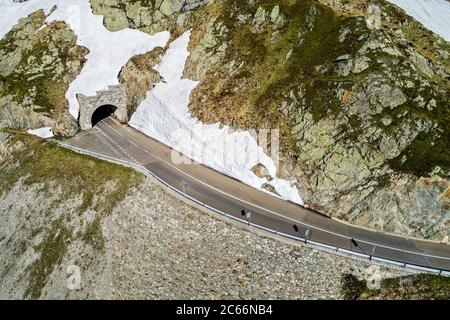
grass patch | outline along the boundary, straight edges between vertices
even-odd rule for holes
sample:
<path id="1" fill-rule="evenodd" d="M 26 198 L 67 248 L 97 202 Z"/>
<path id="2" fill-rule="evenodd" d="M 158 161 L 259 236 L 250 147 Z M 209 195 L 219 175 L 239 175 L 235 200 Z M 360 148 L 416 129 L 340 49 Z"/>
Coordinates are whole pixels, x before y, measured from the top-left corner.
<path id="1" fill-rule="evenodd" d="M 105 245 L 105 240 L 103 235 L 101 223 L 101 219 L 97 216 L 94 220 L 87 228 L 84 233 L 82 237 L 82 240 L 86 243 L 90 244 L 93 248 L 99 251 L 103 250 Z"/>
<path id="2" fill-rule="evenodd" d="M 345 299 L 354 300 L 430 300 L 450 300 L 450 278 L 446 277 L 428 274 L 415 275 L 388 279 L 384 279 L 381 284 L 381 288 L 376 290 L 367 289 L 366 281 L 361 281 L 352 275 L 344 275 L 342 282 L 342 292 Z"/>
<path id="3" fill-rule="evenodd" d="M 362 296 L 363 292 L 367 290 L 367 286 L 366 281 L 363 281 L 359 280 L 354 276 L 350 274 L 347 274 L 343 276 L 342 283 L 342 292 L 345 300 L 356 300 L 360 298 Z"/>
<path id="4" fill-rule="evenodd" d="M 88 208 L 94 207 L 94 199 L 99 199 L 95 204 L 95 210 L 109 215 L 114 208 L 125 196 L 128 190 L 142 181 L 142 176 L 131 169 L 123 167 L 85 155 L 78 154 L 72 151 L 62 148 L 51 142 L 47 142 L 23 134 L 22 139 L 27 143 L 28 151 L 13 156 L 16 164 L 6 163 L 0 168 L 3 178 L 0 183 L 0 195 L 8 191 L 19 179 L 23 178 L 23 183 L 27 186 L 42 184 L 44 192 L 52 193 L 51 188 L 54 184 L 62 186 L 63 194 L 61 201 L 82 195 L 82 203 L 79 209 L 81 213 Z M 111 188 L 109 182 L 114 182 L 114 188 Z M 101 194 L 105 197 L 94 197 Z"/>
<path id="5" fill-rule="evenodd" d="M 35 250 L 41 253 L 40 257 L 34 262 L 33 262 L 29 268 L 30 272 L 28 286 L 25 292 L 25 296 L 34 299 L 40 298 L 43 289 L 47 282 L 50 275 L 58 264 L 60 264 L 67 250 L 68 241 L 71 237 L 71 233 L 64 225 L 62 218 L 61 218 L 54 222 L 43 241 L 40 245 L 34 248 Z"/>

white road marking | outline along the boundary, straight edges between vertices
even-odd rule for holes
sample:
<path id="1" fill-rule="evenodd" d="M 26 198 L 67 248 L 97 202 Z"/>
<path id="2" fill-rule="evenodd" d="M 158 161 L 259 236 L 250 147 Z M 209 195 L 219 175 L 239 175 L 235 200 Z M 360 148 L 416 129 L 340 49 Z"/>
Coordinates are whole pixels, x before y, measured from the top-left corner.
<path id="1" fill-rule="evenodd" d="M 110 137 L 99 127 L 98 128 L 99 132 L 104 135 L 107 139 L 119 149 L 127 156 L 135 162 L 140 165 L 143 165 L 132 156 L 123 148 L 115 141 Z M 103 122 L 103 119 L 101 122 L 107 125 L 107 124 Z"/>

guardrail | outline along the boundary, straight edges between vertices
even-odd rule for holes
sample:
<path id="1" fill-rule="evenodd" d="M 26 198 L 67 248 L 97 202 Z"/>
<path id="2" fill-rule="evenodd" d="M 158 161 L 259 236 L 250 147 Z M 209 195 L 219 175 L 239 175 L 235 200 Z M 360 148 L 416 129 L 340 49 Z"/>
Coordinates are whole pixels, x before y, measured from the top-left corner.
<path id="1" fill-rule="evenodd" d="M 250 222 L 217 209 L 206 204 L 194 198 L 169 184 L 155 174 L 145 166 L 125 160 L 104 155 L 88 150 L 80 148 L 58 141 L 56 141 L 57 144 L 68 149 L 102 159 L 136 168 L 146 173 L 173 191 L 195 203 L 201 206 L 225 217 L 244 224 L 250 227 L 254 227 L 265 232 L 291 240 L 301 242 L 326 251 L 331 251 L 345 254 L 367 259 L 371 261 L 376 261 L 414 270 L 446 276 L 450 276 L 450 271 L 422 266 L 384 258 L 353 251 L 335 246 L 291 235 Z"/>

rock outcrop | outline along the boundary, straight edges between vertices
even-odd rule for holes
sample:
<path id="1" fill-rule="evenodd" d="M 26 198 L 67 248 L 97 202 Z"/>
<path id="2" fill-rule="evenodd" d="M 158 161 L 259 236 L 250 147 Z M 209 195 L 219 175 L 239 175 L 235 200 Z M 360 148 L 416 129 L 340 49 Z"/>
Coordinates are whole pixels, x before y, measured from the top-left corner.
<path id="1" fill-rule="evenodd" d="M 69 85 L 79 73 L 83 64 L 87 49 L 76 45 L 76 36 L 64 22 L 55 22 L 48 25 L 44 22 L 46 16 L 41 10 L 23 19 L 0 41 L 0 128 L 31 129 L 42 127 L 53 127 L 54 134 L 64 136 L 70 136 L 76 133 L 78 129 L 77 123 L 69 114 L 67 101 L 65 95 Z"/>
<path id="2" fill-rule="evenodd" d="M 151 34 L 162 31 L 173 29 L 182 24 L 189 15 L 192 10 L 206 6 L 215 0 L 158 0 L 154 1 L 142 0 L 111 0 L 107 1 L 99 0 L 91 0 L 91 4 L 94 14 L 104 15 L 104 24 L 110 31 L 117 31 L 126 28 L 137 28 L 142 30 Z"/>
<path id="3" fill-rule="evenodd" d="M 129 119 L 140 104 L 145 98 L 148 91 L 155 84 L 161 81 L 161 78 L 159 74 L 154 68 L 160 61 L 161 56 L 164 52 L 164 48 L 157 48 L 146 54 L 133 57 L 123 68 L 119 76 L 119 80 L 121 83 L 126 85 L 127 91 L 127 107 Z"/>
<path id="4" fill-rule="evenodd" d="M 218 122 L 238 128 L 278 128 L 282 134 L 282 166 L 279 173 L 283 178 L 295 178 L 303 200 L 309 205 L 331 216 L 380 230 L 439 240 L 449 236 L 450 209 L 445 200 L 450 187 L 449 130 L 449 44 L 425 29 L 397 8 L 383 1 L 378 1 L 383 10 L 383 23 L 379 29 L 369 27 L 365 18 L 366 2 L 322 1 L 333 8 L 311 1 L 273 1 L 272 6 L 255 1 L 246 5 L 235 0 L 205 8 L 201 16 L 210 17 L 192 23 L 191 55 L 184 75 L 200 82 L 191 99 L 190 110 L 200 119 L 207 122 Z"/>

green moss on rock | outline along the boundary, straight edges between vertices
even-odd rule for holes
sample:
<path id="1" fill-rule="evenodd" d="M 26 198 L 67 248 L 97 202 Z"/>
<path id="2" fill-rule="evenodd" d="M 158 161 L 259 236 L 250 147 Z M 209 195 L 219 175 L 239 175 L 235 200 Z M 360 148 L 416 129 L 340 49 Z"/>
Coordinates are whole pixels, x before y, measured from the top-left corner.
<path id="1" fill-rule="evenodd" d="M 446 300 L 450 299 L 450 278 L 446 277 L 429 274 L 421 274 L 402 277 L 385 279 L 382 281 L 380 289 L 368 289 L 366 281 L 362 280 L 358 280 L 354 275 L 344 275 L 342 283 L 342 290 L 345 299 L 354 300 L 442 300 Z"/>
<path id="2" fill-rule="evenodd" d="M 51 228 L 48 230 L 44 239 L 39 245 L 33 249 L 41 254 L 40 255 L 37 260 L 32 263 L 29 267 L 29 281 L 28 286 L 25 292 L 25 296 L 32 299 L 36 299 L 40 297 L 43 289 L 52 273 L 57 265 L 60 264 L 67 250 L 68 242 L 72 236 L 69 230 L 65 227 L 62 217 L 52 224 Z"/>

